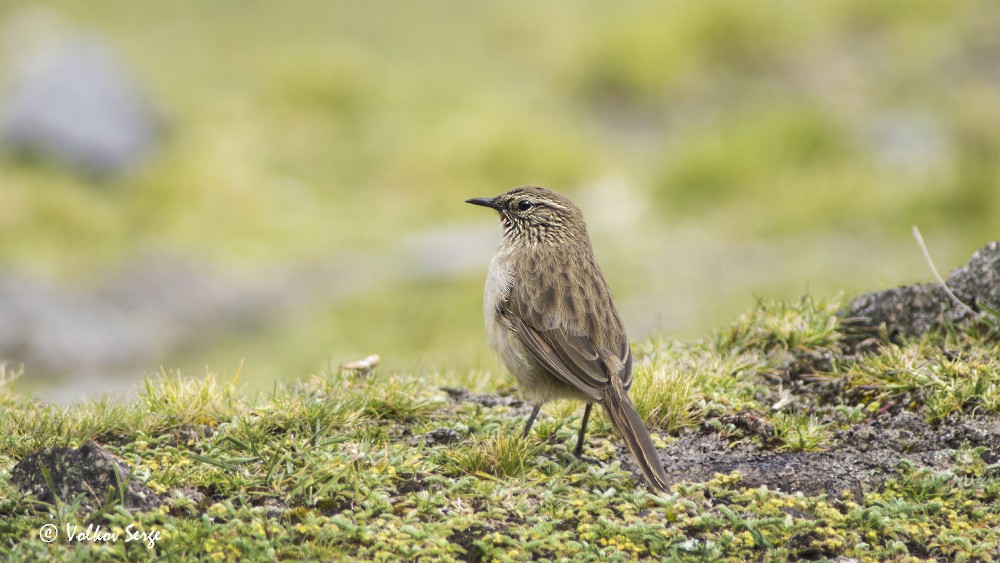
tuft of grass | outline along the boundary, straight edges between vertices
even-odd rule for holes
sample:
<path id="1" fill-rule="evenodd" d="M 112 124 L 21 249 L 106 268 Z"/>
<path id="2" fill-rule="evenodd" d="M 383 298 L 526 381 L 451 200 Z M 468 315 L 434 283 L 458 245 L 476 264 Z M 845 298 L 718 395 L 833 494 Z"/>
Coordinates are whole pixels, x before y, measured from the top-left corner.
<path id="1" fill-rule="evenodd" d="M 472 475 L 488 475 L 498 477 L 508 477 L 524 475 L 534 463 L 540 452 L 538 442 L 530 437 L 524 439 L 516 432 L 502 429 L 498 432 L 490 436 L 483 442 L 467 446 L 453 453 L 452 467 L 461 472 Z"/>
<path id="2" fill-rule="evenodd" d="M 689 359 L 667 352 L 650 355 L 639 361 L 634 370 L 633 377 L 633 385 L 630 393 L 637 410 L 648 425 L 657 427 L 669 433 L 691 424 L 695 418 L 695 398 L 700 374 L 695 372 L 696 364 Z"/>
<path id="3" fill-rule="evenodd" d="M 781 413 L 777 414 L 770 419 L 776 436 L 783 444 L 783 450 L 797 452 L 822 451 L 828 445 L 830 437 L 827 425 L 822 423 L 814 416 L 808 416 L 792 413 Z"/>
<path id="4" fill-rule="evenodd" d="M 918 468 L 911 462 L 903 459 L 898 467 L 899 475 L 891 480 L 887 485 L 887 490 L 897 495 L 900 499 L 912 503 L 923 503 L 943 498 L 952 494 L 949 485 L 956 477 L 954 473 L 950 471 L 935 472 L 925 468 Z"/>
<path id="5" fill-rule="evenodd" d="M 858 359 L 844 368 L 851 386 L 868 404 L 882 404 L 896 402 L 918 411 L 930 422 L 939 422 L 952 415 L 967 412 L 1000 413 L 1000 344 L 984 341 L 972 346 L 961 343 L 961 336 L 950 336 L 940 343 L 936 336 L 925 336 L 920 339 L 900 345 L 887 345 L 876 355 Z"/>
<path id="6" fill-rule="evenodd" d="M 15 370 L 9 368 L 6 362 L 0 362 L 0 402 L 6 401 L 12 398 L 13 393 L 12 389 L 15 382 L 23 373 L 23 369 Z"/>
<path id="7" fill-rule="evenodd" d="M 705 341 L 684 345 L 651 340 L 635 347 L 637 360 L 630 393 L 637 410 L 647 423 L 669 433 L 675 433 L 681 429 L 699 423 L 706 412 L 720 405 L 739 406 L 749 400 L 753 392 L 752 385 L 753 377 L 765 360 L 753 351 L 718 351 Z"/>
<path id="8" fill-rule="evenodd" d="M 197 425 L 214 425 L 223 420 L 229 419 L 236 410 L 235 386 L 239 373 L 228 383 L 220 383 L 214 373 L 208 372 L 201 380 L 183 377 L 179 372 L 169 373 L 162 371 L 153 377 L 146 377 L 138 395 L 138 406 L 144 408 L 143 427 L 147 432 L 155 432 Z"/>
<path id="9" fill-rule="evenodd" d="M 37 404 L 33 405 L 15 404 L 0 412 L 0 431 L 4 435 L 0 440 L 0 455 L 10 455 L 18 458 L 45 447 L 64 447 L 77 446 L 88 440 L 99 438 L 115 439 L 124 436 L 131 436 L 135 430 L 135 411 L 109 397 L 89 404 L 60 407 L 49 404 Z"/>
<path id="10" fill-rule="evenodd" d="M 754 349 L 770 351 L 776 348 L 784 350 L 805 349 L 834 349 L 840 337 L 836 313 L 839 308 L 838 300 L 824 300 L 805 296 L 795 302 L 758 299 L 754 307 L 726 329 L 717 332 L 714 336 L 716 350 L 741 350 Z"/>
<path id="11" fill-rule="evenodd" d="M 436 388 L 430 386 L 426 378 L 403 374 L 386 374 L 377 370 L 367 375 L 360 375 L 350 372 L 341 372 L 313 377 L 312 383 L 322 396 L 323 400 L 342 403 L 351 408 L 360 409 L 365 417 L 384 420 L 407 421 L 414 421 L 432 412 L 444 402 L 442 395 Z"/>
<path id="12" fill-rule="evenodd" d="M 576 431 L 582 419 L 583 407 L 582 402 L 571 400 L 558 400 L 545 403 L 542 411 L 533 426 L 529 439 L 533 436 L 549 441 L 553 441 L 560 437 L 564 438 L 571 447 L 575 444 Z M 592 420 L 602 415 L 600 407 L 595 405 L 592 415 Z"/>
<path id="13" fill-rule="evenodd" d="M 440 398 L 426 395 L 426 382 L 421 379 L 403 378 L 393 375 L 380 384 L 372 386 L 372 391 L 378 391 L 368 396 L 365 408 L 366 413 L 380 419 L 388 419 L 402 421 L 412 421 L 435 410 L 442 402 Z"/>

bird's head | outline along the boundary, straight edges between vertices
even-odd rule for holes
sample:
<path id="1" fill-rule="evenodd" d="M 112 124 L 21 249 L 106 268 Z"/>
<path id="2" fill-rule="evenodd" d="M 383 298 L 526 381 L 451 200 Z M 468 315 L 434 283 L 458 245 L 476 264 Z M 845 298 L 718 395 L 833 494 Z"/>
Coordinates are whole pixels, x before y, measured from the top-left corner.
<path id="1" fill-rule="evenodd" d="M 516 188 L 492 198 L 473 198 L 466 202 L 498 210 L 506 241 L 514 243 L 556 244 L 570 240 L 580 239 L 587 240 L 586 229 L 582 213 L 568 198 L 545 188 L 530 186 Z"/>

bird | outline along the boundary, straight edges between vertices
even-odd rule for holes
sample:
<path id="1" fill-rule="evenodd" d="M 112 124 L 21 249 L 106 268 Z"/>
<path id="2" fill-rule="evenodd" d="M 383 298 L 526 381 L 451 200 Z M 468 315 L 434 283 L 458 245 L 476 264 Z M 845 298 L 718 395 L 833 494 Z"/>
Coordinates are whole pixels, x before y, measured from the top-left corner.
<path id="1" fill-rule="evenodd" d="M 632 383 L 633 358 L 626 331 L 603 273 L 596 261 L 582 212 L 568 197 L 538 186 L 521 186 L 491 198 L 471 198 L 465 202 L 498 211 L 503 241 L 490 263 L 484 294 L 485 327 L 492 348 L 517 381 L 520 395 L 534 405 L 521 436 L 527 438 L 543 403 L 556 399 L 575 399 L 586 403 L 573 455 L 581 459 L 587 427 L 594 403 L 601 405 L 651 487 L 665 492 L 669 482 L 656 448 L 628 393 Z"/>

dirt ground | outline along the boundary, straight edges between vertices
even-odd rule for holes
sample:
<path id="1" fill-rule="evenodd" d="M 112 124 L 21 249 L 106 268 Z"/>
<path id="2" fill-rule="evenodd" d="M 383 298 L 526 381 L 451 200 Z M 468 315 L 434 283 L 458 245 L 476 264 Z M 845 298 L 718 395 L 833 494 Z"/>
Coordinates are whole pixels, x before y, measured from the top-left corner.
<path id="1" fill-rule="evenodd" d="M 673 482 L 701 482 L 709 480 L 717 473 L 726 474 L 739 470 L 745 485 L 752 487 L 766 486 L 770 489 L 789 493 L 800 492 L 807 495 L 826 494 L 839 497 L 846 489 L 857 499 L 867 492 L 880 490 L 883 483 L 904 458 L 916 466 L 942 470 L 949 467 L 962 444 L 987 447 L 983 460 L 994 464 L 1000 457 L 1000 421 L 995 417 L 964 416 L 932 426 L 911 412 L 902 411 L 877 417 L 870 421 L 836 433 L 833 446 L 821 452 L 790 452 L 770 451 L 755 443 L 744 441 L 733 446 L 717 432 L 704 428 L 672 442 L 660 452 L 668 475 Z"/>
<path id="2" fill-rule="evenodd" d="M 963 448 L 984 448 L 981 458 L 988 464 L 1000 462 L 1000 417 L 985 415 L 964 415 L 952 417 L 935 424 L 929 423 L 915 413 L 894 405 L 863 422 L 835 432 L 831 444 L 819 452 L 788 452 L 774 446 L 772 431 L 762 419 L 749 414 L 726 417 L 724 421 L 737 428 L 737 436 L 722 433 L 706 423 L 669 441 L 659 454 L 672 483 L 692 483 L 709 481 L 717 474 L 741 473 L 744 485 L 751 487 L 766 486 L 770 489 L 790 493 L 800 492 L 810 496 L 821 494 L 838 497 L 848 490 L 856 500 L 869 492 L 880 491 L 886 478 L 895 474 L 901 460 L 909 460 L 915 467 L 941 471 L 951 466 Z M 453 400 L 478 403 L 490 407 L 503 405 L 513 407 L 512 415 L 525 417 L 530 408 L 513 397 L 463 393 L 450 390 Z M 640 483 L 641 474 L 624 447 L 619 445 L 619 457 Z"/>

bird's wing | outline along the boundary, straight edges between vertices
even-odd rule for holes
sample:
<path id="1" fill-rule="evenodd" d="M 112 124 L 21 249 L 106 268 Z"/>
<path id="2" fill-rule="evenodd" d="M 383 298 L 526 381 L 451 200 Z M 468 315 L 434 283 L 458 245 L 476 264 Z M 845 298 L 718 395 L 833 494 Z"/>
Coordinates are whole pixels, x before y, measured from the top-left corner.
<path id="1" fill-rule="evenodd" d="M 591 276 L 583 279 L 571 279 L 565 276 L 541 275 L 532 276 L 535 283 L 523 283 L 514 288 L 510 304 L 513 314 L 511 320 L 515 334 L 540 364 L 561 381 L 579 389 L 596 400 L 601 399 L 614 376 L 626 391 L 631 383 L 631 356 L 628 341 L 603 277 L 595 265 L 587 270 Z M 549 280 L 548 285 L 538 280 Z"/>
<path id="2" fill-rule="evenodd" d="M 631 351 L 627 338 L 620 343 L 620 353 L 619 357 L 624 359 L 624 366 L 621 372 L 621 380 L 622 388 L 627 391 L 629 390 L 632 384 L 632 363 L 633 363 Z"/>
<path id="3" fill-rule="evenodd" d="M 565 331 L 549 330 L 542 333 L 526 324 L 523 319 L 518 319 L 513 326 L 517 337 L 526 347 L 535 359 L 553 375 L 565 383 L 580 390 L 597 402 L 604 397 L 604 390 L 608 385 L 608 379 L 601 366 L 590 342 L 587 337 L 567 338 Z"/>

